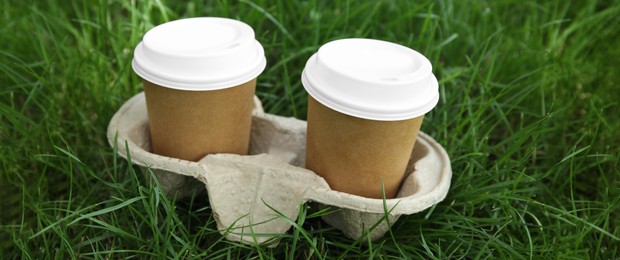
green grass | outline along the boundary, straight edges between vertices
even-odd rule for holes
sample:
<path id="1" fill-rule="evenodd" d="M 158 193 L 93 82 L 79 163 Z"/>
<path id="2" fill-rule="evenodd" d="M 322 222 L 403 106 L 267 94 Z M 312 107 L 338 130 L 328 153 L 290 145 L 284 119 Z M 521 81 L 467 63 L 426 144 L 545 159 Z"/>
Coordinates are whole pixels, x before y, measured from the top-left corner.
<path id="1" fill-rule="evenodd" d="M 0 5 L 0 252 L 3 258 L 123 258 L 127 257 L 206 258 L 440 258 L 618 258 L 620 254 L 620 73 L 620 1 L 611 1 L 382 1 L 207 1 L 33 1 L 1 0 Z M 123 102 L 143 88 L 130 67 L 133 49 L 147 29 L 170 20 L 194 16 L 221 16 L 240 19 L 253 27 L 266 52 L 269 66 L 259 78 L 257 93 L 269 113 L 306 118 L 307 95 L 300 83 L 300 73 L 307 59 L 322 43 L 345 37 L 368 37 L 396 42 L 418 50 L 429 58 L 440 81 L 441 102 L 425 119 L 422 129 L 445 147 L 452 159 L 453 184 L 445 201 L 421 213 L 401 218 L 386 237 L 373 243 L 364 236 L 355 241 L 344 238 L 342 233 L 323 222 L 312 208 L 302 207 L 293 229 L 282 236 L 278 247 L 250 246 L 227 241 L 219 234 L 204 193 L 187 200 L 168 200 L 148 171 L 144 173 L 116 155 L 105 139 L 108 121 Z"/>

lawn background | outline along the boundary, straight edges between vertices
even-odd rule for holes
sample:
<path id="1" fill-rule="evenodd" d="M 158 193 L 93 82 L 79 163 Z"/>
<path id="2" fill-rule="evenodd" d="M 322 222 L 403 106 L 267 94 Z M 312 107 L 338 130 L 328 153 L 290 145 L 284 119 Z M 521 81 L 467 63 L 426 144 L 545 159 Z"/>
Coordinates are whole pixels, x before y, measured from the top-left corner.
<path id="1" fill-rule="evenodd" d="M 533 258 L 618 258 L 620 254 L 620 133 L 620 1 L 290 1 L 20 1 L 0 0 L 0 255 L 7 258 L 123 258 L 128 257 L 207 258 L 367 258 L 371 257 L 420 258 Z M 132 50 L 147 30 L 166 21 L 194 16 L 222 16 L 241 20 L 253 27 L 267 54 L 268 66 L 258 81 L 257 93 L 267 112 L 305 119 L 307 95 L 300 83 L 300 73 L 307 59 L 322 44 L 338 38 L 365 37 L 396 42 L 420 51 L 430 59 L 440 83 L 440 102 L 426 118 L 422 130 L 435 138 L 451 155 L 453 171 L 452 187 L 445 201 L 417 215 L 402 217 L 384 239 L 373 242 L 364 237 L 352 242 L 304 206 L 295 228 L 283 235 L 277 248 L 244 245 L 226 241 L 219 235 L 204 193 L 191 200 L 168 201 L 148 172 L 142 172 L 116 156 L 105 140 L 108 121 L 125 100 L 143 90 L 139 79 L 131 69 Z"/>

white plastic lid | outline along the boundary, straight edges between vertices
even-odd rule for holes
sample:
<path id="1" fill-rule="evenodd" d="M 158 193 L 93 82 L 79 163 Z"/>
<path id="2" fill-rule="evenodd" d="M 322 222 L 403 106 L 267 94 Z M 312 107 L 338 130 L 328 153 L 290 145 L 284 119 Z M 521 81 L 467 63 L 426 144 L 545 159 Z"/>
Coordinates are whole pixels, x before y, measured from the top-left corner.
<path id="1" fill-rule="evenodd" d="M 148 31 L 135 49 L 132 64 L 134 71 L 142 78 L 156 84 L 174 89 L 187 90 L 214 90 L 227 88 L 242 84 L 256 77 L 264 70 L 266 63 L 263 47 L 255 38 L 254 30 L 248 25 L 233 19 L 209 17 L 184 19 L 168 22 L 155 27 Z"/>
<path id="2" fill-rule="evenodd" d="M 336 111 L 355 117 L 374 120 L 391 121 L 410 119 L 423 115 L 433 109 L 439 100 L 438 83 L 432 72 L 432 67 L 430 61 L 420 53 L 401 45 L 379 40 L 354 38 L 332 41 L 319 48 L 318 52 L 309 59 L 302 74 L 302 83 L 309 94 L 320 103 Z"/>

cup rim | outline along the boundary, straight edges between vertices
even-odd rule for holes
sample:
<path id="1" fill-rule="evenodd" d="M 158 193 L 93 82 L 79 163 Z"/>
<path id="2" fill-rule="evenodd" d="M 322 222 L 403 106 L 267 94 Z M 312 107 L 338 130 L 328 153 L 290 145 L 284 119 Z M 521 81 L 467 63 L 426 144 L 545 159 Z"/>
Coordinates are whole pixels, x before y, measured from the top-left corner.
<path id="1" fill-rule="evenodd" d="M 266 66 L 266 60 L 263 47 L 254 37 L 254 31 L 250 26 L 240 21 L 228 18 L 216 17 L 194 17 L 171 21 L 157 26 L 146 32 L 141 41 L 137 44 L 132 61 L 132 67 L 135 73 L 143 79 L 164 87 L 181 90 L 195 91 L 214 90 L 229 88 L 242 84 L 259 76 L 264 70 Z M 147 37 L 155 31 L 161 36 L 167 34 L 174 42 L 175 34 L 186 34 L 181 36 L 192 35 L 187 32 L 176 32 L 170 29 L 172 23 L 184 23 L 189 27 L 189 31 L 196 30 L 208 30 L 210 26 L 229 27 L 240 30 L 236 38 L 229 39 L 231 45 L 238 44 L 232 48 L 225 48 L 217 47 L 216 51 L 202 50 L 195 55 L 187 52 L 179 52 L 175 50 L 167 50 L 157 45 L 146 46 L 152 38 Z M 226 46 L 229 42 L 223 42 L 222 46 Z M 214 37 L 217 37 L 217 32 L 214 32 Z"/>
<path id="2" fill-rule="evenodd" d="M 439 100 L 438 82 L 432 71 L 432 67 L 429 60 L 418 52 L 404 46 L 389 42 L 372 39 L 352 38 L 338 40 L 326 43 L 314 54 L 308 60 L 301 76 L 302 83 L 309 95 L 322 104 L 338 112 L 359 118 L 382 121 L 396 121 L 409 119 L 421 116 L 427 113 L 435 107 Z M 390 52 L 396 48 L 399 54 L 406 50 L 406 54 L 420 66 L 395 82 L 378 80 L 377 77 L 356 77 L 350 73 L 344 73 L 337 68 L 343 64 L 336 66 L 330 66 L 329 62 L 338 62 L 337 59 L 325 62 L 321 60 L 322 49 L 337 42 L 342 48 L 357 47 L 353 45 L 363 45 L 370 42 L 374 45 L 379 44 L 383 51 Z M 373 63 L 372 59 L 364 62 Z M 388 88 L 392 91 L 382 91 Z"/>

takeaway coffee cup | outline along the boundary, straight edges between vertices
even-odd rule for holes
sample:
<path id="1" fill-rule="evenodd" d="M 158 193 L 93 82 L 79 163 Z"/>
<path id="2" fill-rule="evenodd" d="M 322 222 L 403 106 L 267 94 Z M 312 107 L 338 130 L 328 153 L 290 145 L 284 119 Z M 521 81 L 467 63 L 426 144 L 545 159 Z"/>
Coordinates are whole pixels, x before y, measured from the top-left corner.
<path id="1" fill-rule="evenodd" d="M 160 25 L 148 31 L 135 49 L 132 65 L 134 70 L 143 80 L 146 99 L 153 153 L 193 161 L 197 161 L 207 154 L 224 153 L 247 154 L 248 150 L 251 124 L 251 114 L 257 76 L 264 70 L 266 62 L 262 46 L 255 38 L 253 28 L 239 21 L 225 18 L 202 17 L 177 20 Z"/>
<path id="2" fill-rule="evenodd" d="M 383 198 L 383 188 L 387 199 L 395 197 L 399 189 L 424 116 L 428 112 L 437 104 L 439 96 L 437 79 L 432 73 L 432 66 L 428 59 L 412 49 L 393 43 L 369 39 L 343 39 L 330 42 L 324 45 L 308 60 L 302 75 L 302 83 L 309 94 L 308 115 L 306 167 L 326 179 L 332 189 L 369 198 Z"/>

